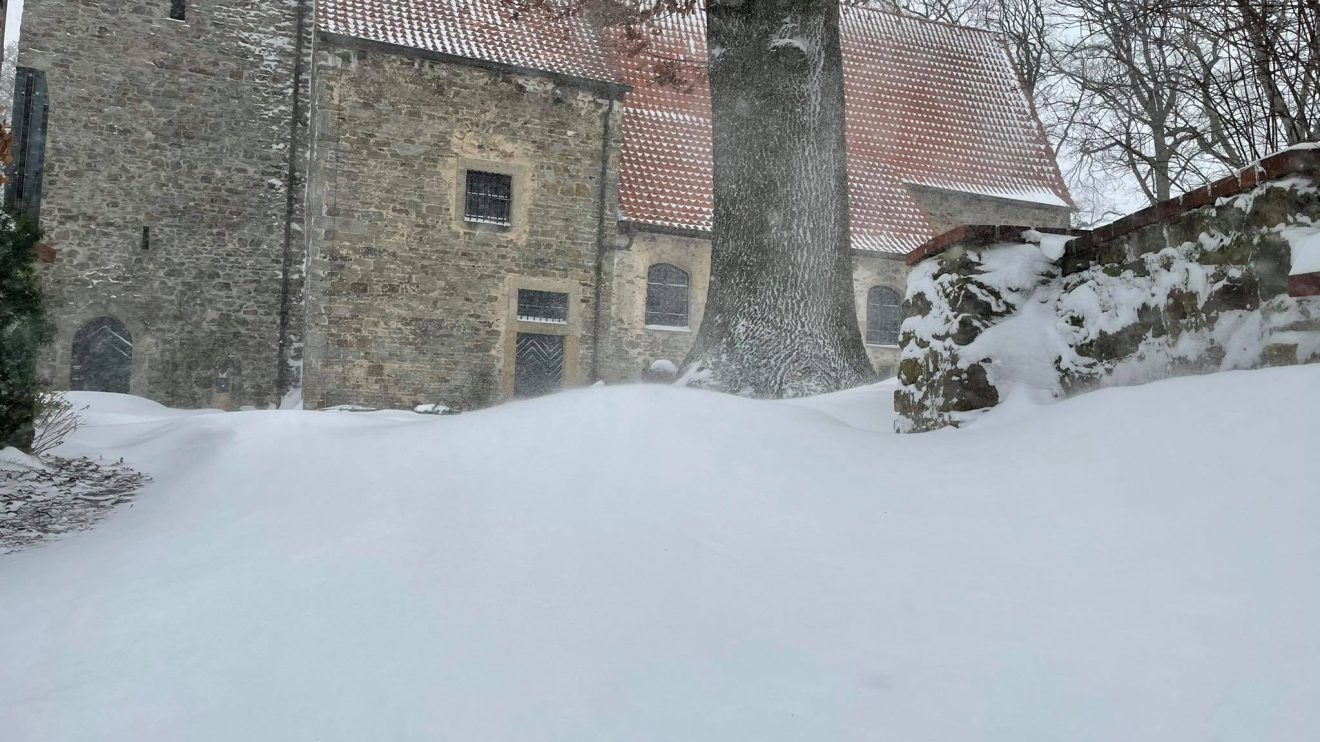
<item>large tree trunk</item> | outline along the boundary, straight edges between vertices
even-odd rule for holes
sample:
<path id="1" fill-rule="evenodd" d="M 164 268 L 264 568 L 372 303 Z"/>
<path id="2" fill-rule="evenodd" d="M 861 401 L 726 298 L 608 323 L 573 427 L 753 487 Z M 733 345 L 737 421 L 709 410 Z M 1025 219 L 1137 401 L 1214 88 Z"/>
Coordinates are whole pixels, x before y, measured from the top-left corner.
<path id="1" fill-rule="evenodd" d="M 860 335 L 852 290 L 838 0 L 710 0 L 707 14 L 714 157 L 714 227 L 711 282 L 705 317 L 682 377 L 689 383 L 755 397 L 794 397 L 857 386 L 872 376 Z"/>

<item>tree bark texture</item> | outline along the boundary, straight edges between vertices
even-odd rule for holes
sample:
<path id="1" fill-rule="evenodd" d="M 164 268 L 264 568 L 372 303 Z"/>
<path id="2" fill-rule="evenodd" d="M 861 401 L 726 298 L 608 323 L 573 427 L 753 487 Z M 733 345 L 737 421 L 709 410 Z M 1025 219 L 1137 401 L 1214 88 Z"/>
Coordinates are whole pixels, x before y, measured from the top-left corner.
<path id="1" fill-rule="evenodd" d="M 754 397 L 796 397 L 848 388 L 867 381 L 873 375 L 862 342 L 853 300 L 844 124 L 844 99 L 838 0 L 711 0 L 707 11 L 714 154 L 714 231 L 712 243 L 712 276 L 705 317 L 682 377 L 686 383 Z"/>

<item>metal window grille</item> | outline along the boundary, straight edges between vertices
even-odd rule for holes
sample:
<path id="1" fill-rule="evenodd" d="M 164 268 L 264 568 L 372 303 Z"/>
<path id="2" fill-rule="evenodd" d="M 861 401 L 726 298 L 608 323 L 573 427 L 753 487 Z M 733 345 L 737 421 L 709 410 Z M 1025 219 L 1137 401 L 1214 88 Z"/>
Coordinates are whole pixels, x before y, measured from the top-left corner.
<path id="1" fill-rule="evenodd" d="M 681 269 L 669 264 L 657 264 L 648 269 L 648 281 L 646 301 L 646 325 L 685 328 L 689 326 L 689 275 Z"/>
<path id="2" fill-rule="evenodd" d="M 519 290 L 517 312 L 518 319 L 524 321 L 566 324 L 568 319 L 568 294 L 564 293 L 530 290 Z"/>
<path id="3" fill-rule="evenodd" d="M 470 222 L 507 226 L 511 225 L 511 195 L 512 177 L 508 175 L 468 170 L 466 178 L 466 196 L 465 219 Z"/>
<path id="4" fill-rule="evenodd" d="M 899 293 L 887 287 L 873 287 L 868 291 L 867 312 L 867 343 L 878 345 L 898 345 L 900 329 L 902 319 L 901 310 L 901 301 Z"/>
<path id="5" fill-rule="evenodd" d="M 169 18 L 182 21 L 186 19 L 186 0 L 171 0 L 170 13 Z"/>

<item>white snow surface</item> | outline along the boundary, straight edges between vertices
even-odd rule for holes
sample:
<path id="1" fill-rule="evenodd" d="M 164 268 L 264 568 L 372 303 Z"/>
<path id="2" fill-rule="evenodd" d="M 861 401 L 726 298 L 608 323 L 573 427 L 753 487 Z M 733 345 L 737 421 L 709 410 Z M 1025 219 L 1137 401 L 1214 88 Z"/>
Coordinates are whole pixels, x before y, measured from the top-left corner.
<path id="1" fill-rule="evenodd" d="M 1290 275 L 1299 275 L 1320 272 L 1320 223 L 1311 225 L 1294 225 L 1280 229 L 1281 233 L 1289 243 L 1291 252 Z"/>
<path id="2" fill-rule="evenodd" d="M 907 437 L 866 429 L 853 416 L 886 403 L 892 384 L 790 403 L 761 402 L 668 386 L 597 387 L 453 417 L 392 413 L 329 415 L 311 412 L 179 413 L 135 398 L 74 394 L 92 410 L 62 455 L 123 456 L 155 481 L 93 531 L 0 559 L 0 738 L 6 742 L 480 740 L 657 740 L 1172 741 L 1296 742 L 1320 737 L 1320 456 L 1320 366 L 1197 376 L 1097 392 L 1043 407 L 1019 393 L 966 428 Z"/>
<path id="3" fill-rule="evenodd" d="M 1039 245 L 1044 256 L 1051 261 L 1058 261 L 1066 252 L 1067 244 L 1076 238 L 1076 236 L 1064 234 L 1043 233 L 1033 228 L 1023 233 L 1023 237 L 1028 241 Z"/>
<path id="4" fill-rule="evenodd" d="M 15 472 L 36 469 L 46 469 L 45 465 L 39 460 L 15 448 L 9 447 L 0 448 L 0 476 L 5 472 Z M 0 501 L 0 506 L 3 506 L 3 501 Z"/>
<path id="5" fill-rule="evenodd" d="M 679 368 L 674 362 L 667 359 L 661 359 L 653 362 L 649 367 L 649 371 L 653 373 L 670 375 L 676 377 L 679 372 Z"/>

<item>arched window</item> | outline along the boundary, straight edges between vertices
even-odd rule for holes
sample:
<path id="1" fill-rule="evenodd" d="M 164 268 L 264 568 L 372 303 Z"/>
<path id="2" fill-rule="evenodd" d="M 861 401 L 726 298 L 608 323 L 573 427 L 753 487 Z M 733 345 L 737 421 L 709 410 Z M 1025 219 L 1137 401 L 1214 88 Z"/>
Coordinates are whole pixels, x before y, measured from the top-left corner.
<path id="1" fill-rule="evenodd" d="M 676 327 L 689 327 L 689 274 L 676 266 L 665 264 L 657 264 L 650 267 L 648 274 L 645 323 L 649 326 Z"/>
<path id="2" fill-rule="evenodd" d="M 889 287 L 877 286 L 868 290 L 867 307 L 867 324 L 866 343 L 877 345 L 897 345 L 899 341 L 899 331 L 902 320 L 901 307 L 901 299 L 898 293 Z"/>
<path id="3" fill-rule="evenodd" d="M 71 389 L 77 391 L 89 391 L 129 393 L 133 347 L 131 334 L 121 322 L 111 317 L 101 317 L 89 321 L 80 328 L 75 335 L 72 346 Z"/>

